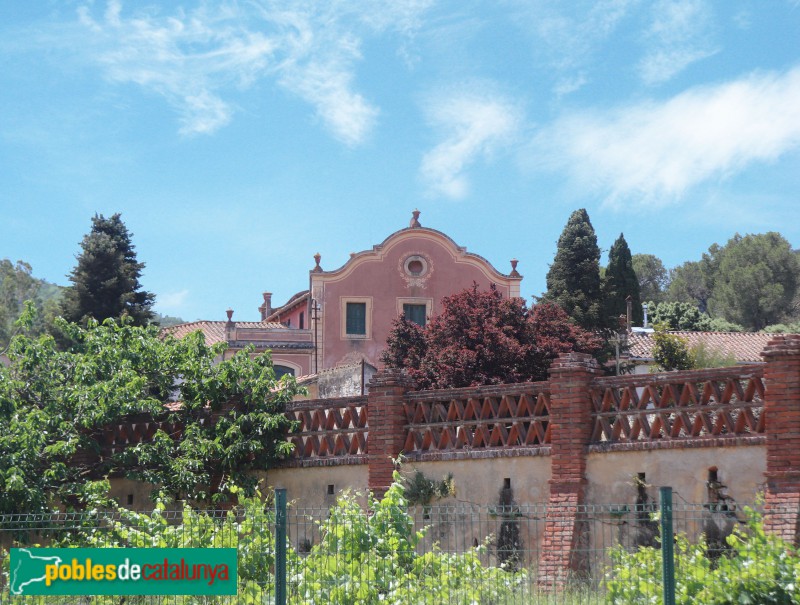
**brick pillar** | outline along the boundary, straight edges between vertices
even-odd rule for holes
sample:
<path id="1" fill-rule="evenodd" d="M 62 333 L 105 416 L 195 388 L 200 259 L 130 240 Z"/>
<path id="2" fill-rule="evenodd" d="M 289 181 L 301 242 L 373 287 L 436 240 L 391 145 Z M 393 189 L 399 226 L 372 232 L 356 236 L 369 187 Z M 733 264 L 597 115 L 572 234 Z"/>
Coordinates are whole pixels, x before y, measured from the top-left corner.
<path id="1" fill-rule="evenodd" d="M 764 377 L 766 385 L 765 402 L 767 450 L 767 486 L 765 508 L 767 530 L 797 545 L 800 526 L 800 335 L 778 335 L 770 340 L 762 353 L 766 363 Z"/>
<path id="2" fill-rule="evenodd" d="M 405 394 L 412 386 L 410 379 L 399 370 L 382 369 L 375 374 L 369 384 L 367 411 L 368 423 L 368 487 L 377 497 L 381 497 L 391 484 L 394 467 L 392 460 L 397 458 L 402 451 L 406 438 L 406 420 L 403 404 Z"/>
<path id="3" fill-rule="evenodd" d="M 564 585 L 570 572 L 580 572 L 584 567 L 584 559 L 578 551 L 584 538 L 583 513 L 580 509 L 585 501 L 587 447 L 591 439 L 592 429 L 590 383 L 601 371 L 597 363 L 590 355 L 578 353 L 564 353 L 559 356 L 550 368 L 550 394 L 551 466 L 550 493 L 543 541 L 540 551 L 538 570 L 538 583 L 544 587 L 557 588 Z"/>

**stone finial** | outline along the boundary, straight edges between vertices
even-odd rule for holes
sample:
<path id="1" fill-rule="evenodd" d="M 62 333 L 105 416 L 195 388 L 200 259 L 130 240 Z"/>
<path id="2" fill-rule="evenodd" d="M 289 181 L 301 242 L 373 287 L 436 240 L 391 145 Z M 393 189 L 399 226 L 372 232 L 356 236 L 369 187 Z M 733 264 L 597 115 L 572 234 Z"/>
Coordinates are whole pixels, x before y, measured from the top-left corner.
<path id="1" fill-rule="evenodd" d="M 412 218 L 409 224 L 409 228 L 419 228 L 422 226 L 418 219 L 420 214 L 420 210 L 416 209 L 412 212 Z"/>
<path id="2" fill-rule="evenodd" d="M 350 252 L 349 254 L 350 258 L 352 258 L 356 256 L 356 253 L 354 252 Z"/>
<path id="3" fill-rule="evenodd" d="M 229 307 L 226 311 L 227 319 L 228 323 L 232 323 L 232 316 L 234 311 L 230 308 Z"/>
<path id="4" fill-rule="evenodd" d="M 521 277 L 521 276 L 517 271 L 518 259 L 514 258 L 510 260 L 510 263 L 512 267 L 512 271 L 509 275 L 512 277 Z"/>
<path id="5" fill-rule="evenodd" d="M 323 271 L 320 265 L 321 257 L 320 253 L 318 251 L 313 257 L 315 261 L 315 266 L 312 271 L 313 272 L 321 272 Z"/>

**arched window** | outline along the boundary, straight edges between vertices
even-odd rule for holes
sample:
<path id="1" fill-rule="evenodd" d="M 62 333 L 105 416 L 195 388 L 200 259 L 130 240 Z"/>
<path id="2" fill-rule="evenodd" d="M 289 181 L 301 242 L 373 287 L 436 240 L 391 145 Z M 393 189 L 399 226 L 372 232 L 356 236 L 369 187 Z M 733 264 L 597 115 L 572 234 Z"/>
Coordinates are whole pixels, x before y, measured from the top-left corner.
<path id="1" fill-rule="evenodd" d="M 293 376 L 295 375 L 295 370 L 289 367 L 275 364 L 277 365 L 273 366 L 276 378 L 280 378 L 282 376 L 286 374 Z"/>

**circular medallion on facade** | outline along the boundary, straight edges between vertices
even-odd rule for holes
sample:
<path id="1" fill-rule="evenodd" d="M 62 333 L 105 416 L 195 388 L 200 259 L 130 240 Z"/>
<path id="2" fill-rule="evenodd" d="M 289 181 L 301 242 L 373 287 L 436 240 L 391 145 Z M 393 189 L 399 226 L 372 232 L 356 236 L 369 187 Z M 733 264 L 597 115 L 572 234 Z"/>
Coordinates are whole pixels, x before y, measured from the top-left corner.
<path id="1" fill-rule="evenodd" d="M 401 275 L 409 286 L 424 287 L 425 283 L 432 273 L 433 269 L 432 263 L 427 257 L 420 253 L 416 252 L 404 256 L 400 260 L 399 267 Z"/>

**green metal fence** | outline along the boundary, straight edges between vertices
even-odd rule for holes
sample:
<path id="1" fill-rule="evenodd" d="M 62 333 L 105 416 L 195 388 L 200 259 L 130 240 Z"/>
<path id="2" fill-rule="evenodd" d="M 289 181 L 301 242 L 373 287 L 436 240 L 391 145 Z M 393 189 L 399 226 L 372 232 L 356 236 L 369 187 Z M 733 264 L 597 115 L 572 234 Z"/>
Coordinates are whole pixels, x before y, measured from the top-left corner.
<path id="1" fill-rule="evenodd" d="M 544 505 L 514 505 L 483 507 L 466 504 L 407 507 L 386 497 L 365 512 L 364 500 L 352 497 L 325 509 L 308 509 L 286 504 L 286 493 L 278 489 L 270 504 L 253 504 L 227 511 L 157 510 L 142 514 L 126 511 L 0 516 L 0 547 L 3 551 L 0 603 L 99 605 L 104 604 L 185 604 L 407 603 L 510 604 L 675 603 L 675 590 L 685 591 L 685 577 L 702 584 L 731 563 L 733 550 L 726 536 L 753 531 L 745 511 L 729 501 L 690 505 L 668 488 L 661 488 L 660 499 L 623 504 L 582 506 L 562 513 Z M 40 597 L 11 595 L 7 553 L 9 547 L 35 545 L 133 547 L 236 547 L 239 551 L 239 595 L 227 597 L 170 596 L 166 597 Z M 561 523 L 577 530 L 572 555 L 557 582 L 541 571 L 546 523 L 556 527 Z M 749 572 L 766 579 L 774 569 L 749 570 L 744 567 L 738 572 L 744 582 Z M 686 554 L 688 546 L 700 543 L 700 563 Z M 778 551 L 787 546 L 762 539 L 763 548 Z M 662 540 L 661 535 L 687 536 Z"/>

